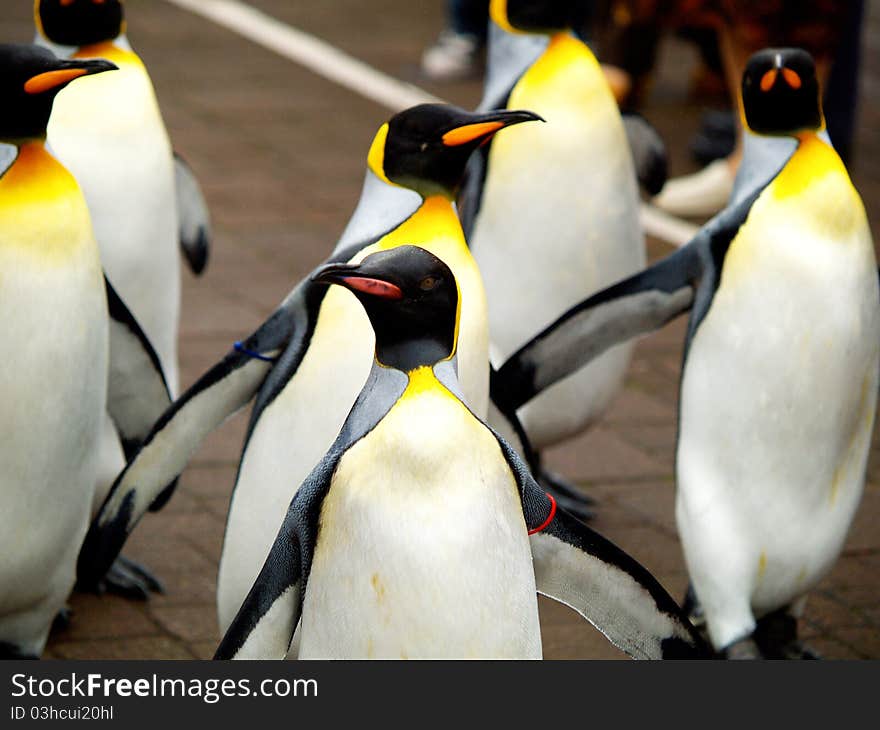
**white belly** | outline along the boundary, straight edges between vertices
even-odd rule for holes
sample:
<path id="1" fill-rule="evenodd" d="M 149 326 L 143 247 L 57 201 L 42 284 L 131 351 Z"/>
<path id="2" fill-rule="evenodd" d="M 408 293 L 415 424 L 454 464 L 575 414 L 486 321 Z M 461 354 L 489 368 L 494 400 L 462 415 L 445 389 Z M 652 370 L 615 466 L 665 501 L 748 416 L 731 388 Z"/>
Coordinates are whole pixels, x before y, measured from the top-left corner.
<path id="1" fill-rule="evenodd" d="M 7 245 L 9 233 L 0 229 L 0 329 L 8 350 L 0 375 L 0 400 L 4 404 L 0 441 L 0 492 L 4 509 L 0 512 L 0 641 L 13 642 L 27 652 L 41 653 L 51 622 L 72 589 L 79 546 L 87 528 L 95 478 L 97 438 L 105 405 L 108 349 L 106 307 L 97 253 L 92 240 L 83 241 L 72 256 L 60 254 L 58 259 L 41 257 L 31 249 Z M 68 217 L 65 222 L 75 230 L 76 221 Z"/>
<path id="2" fill-rule="evenodd" d="M 528 539 L 517 489 L 495 438 L 452 398 L 433 390 L 415 397 L 404 396 L 377 428 L 348 451 L 342 459 L 322 509 L 321 526 L 303 605 L 300 658 L 377 658 L 480 657 L 541 658 L 535 582 Z"/>
<path id="3" fill-rule="evenodd" d="M 762 217 L 760 200 L 745 230 L 728 255 L 720 288 L 690 347 L 682 383 L 678 461 L 677 517 L 689 570 L 708 615 L 712 636 L 722 645 L 734 637 L 747 611 L 759 615 L 786 605 L 814 586 L 837 558 L 862 493 L 877 393 L 880 326 L 876 264 L 866 223 L 857 227 L 845 238 L 829 241 L 789 214 L 781 227 Z"/>
<path id="4" fill-rule="evenodd" d="M 245 452 L 229 512 L 218 578 L 218 614 L 221 632 L 228 627 L 262 567 L 292 499 L 301 484 L 334 442 L 369 374 L 373 361 L 375 341 L 373 331 L 362 306 L 351 293 L 339 287 L 331 287 L 323 302 L 312 341 L 295 376 L 261 416 Z M 466 399 L 476 414 L 485 414 L 488 400 L 488 362 L 485 302 L 475 266 L 470 273 L 452 263 L 463 296 L 459 343 L 459 376 Z M 359 261 L 371 251 L 365 250 L 352 260 Z"/>
<path id="5" fill-rule="evenodd" d="M 493 140 L 482 204 L 469 242 L 483 275 L 488 301 L 493 361 L 497 365 L 561 314 L 594 292 L 644 267 L 644 243 L 638 220 L 638 196 L 631 158 L 617 108 L 607 89 L 598 89 L 582 100 L 565 89 L 548 89 L 544 95 L 511 96 L 510 108 L 526 108 L 541 114 L 548 122 L 515 126 Z M 619 387 L 629 361 L 631 345 L 623 345 L 608 351 L 587 367 L 551 387 L 519 412 L 524 426 L 535 446 L 541 448 L 573 435 L 598 418 Z"/>
<path id="6" fill-rule="evenodd" d="M 146 333 L 157 352 L 173 392 L 178 388 L 177 336 L 180 304 L 180 261 L 172 151 L 148 75 L 140 66 L 122 65 L 121 70 L 82 79 L 57 96 L 48 132 L 49 143 L 59 160 L 75 175 L 87 200 L 104 267 L 113 284 Z"/>

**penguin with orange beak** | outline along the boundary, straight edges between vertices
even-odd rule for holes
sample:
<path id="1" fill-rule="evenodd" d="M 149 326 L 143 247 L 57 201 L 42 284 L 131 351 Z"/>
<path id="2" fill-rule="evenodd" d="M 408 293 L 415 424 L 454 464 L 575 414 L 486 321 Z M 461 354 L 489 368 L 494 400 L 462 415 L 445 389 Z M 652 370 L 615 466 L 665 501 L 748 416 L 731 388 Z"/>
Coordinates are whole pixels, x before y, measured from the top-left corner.
<path id="1" fill-rule="evenodd" d="M 268 321 L 188 390 L 158 423 L 151 437 L 117 480 L 90 530 L 80 564 L 84 576 L 93 576 L 116 555 L 133 526 L 163 488 L 177 476 L 207 433 L 256 396 L 228 518 L 218 581 L 218 608 L 221 628 L 229 625 L 263 565 L 295 490 L 331 446 L 370 372 L 376 339 L 365 312 L 351 292 L 341 287 L 329 288 L 307 279 L 300 283 Z M 489 338 L 485 296 L 479 270 L 468 249 L 454 203 L 468 159 L 477 148 L 514 125 L 539 123 L 539 117 L 527 111 L 508 110 L 473 113 L 449 105 L 423 104 L 398 113 L 379 128 L 368 151 L 366 176 L 360 201 L 328 262 L 356 264 L 368 254 L 416 244 L 441 259 L 453 271 L 461 292 L 461 317 L 457 353 L 458 373 L 465 402 L 481 418 L 488 410 Z"/>
<path id="2" fill-rule="evenodd" d="M 839 556 L 863 492 L 880 376 L 880 300 L 875 253 L 864 206 L 826 132 L 814 62 L 806 51 L 785 48 L 763 50 L 749 59 L 742 82 L 742 107 L 747 128 L 744 156 L 729 206 L 705 225 L 690 243 L 645 271 L 609 287 L 569 310 L 505 362 L 493 382 L 493 394 L 512 410 L 611 345 L 659 327 L 680 314 L 691 311 L 680 388 L 676 516 L 693 589 L 715 649 L 729 657 L 797 658 L 810 655 L 797 639 L 797 620 L 808 594 L 826 574 Z"/>
<path id="3" fill-rule="evenodd" d="M 0 401 L 3 405 L 3 429 L 0 447 L 0 658 L 39 657 L 53 622 L 74 586 L 78 550 L 88 527 L 96 483 L 98 446 L 105 409 L 125 439 L 138 440 L 171 400 L 157 358 L 134 318 L 105 278 L 86 202 L 76 181 L 46 147 L 46 131 L 55 98 L 67 85 L 117 68 L 105 60 L 64 60 L 35 45 L 0 45 L 0 223 L 0 336 L 8 346 L 8 356 L 0 373 Z"/>
<path id="4" fill-rule="evenodd" d="M 638 658 L 704 657 L 706 648 L 675 603 L 643 567 L 567 513 L 540 489 L 515 451 L 468 408 L 455 370 L 463 300 L 451 267 L 422 247 L 404 245 L 372 253 L 358 263 L 328 264 L 312 275 L 316 284 L 347 290 L 364 310 L 375 333 L 375 348 L 368 378 L 331 447 L 306 477 L 286 511 L 269 554 L 218 649 L 217 658 L 281 659 L 288 655 L 296 625 L 302 623 L 298 658 L 542 658 L 537 596 L 538 591 L 572 607 L 623 650 Z"/>

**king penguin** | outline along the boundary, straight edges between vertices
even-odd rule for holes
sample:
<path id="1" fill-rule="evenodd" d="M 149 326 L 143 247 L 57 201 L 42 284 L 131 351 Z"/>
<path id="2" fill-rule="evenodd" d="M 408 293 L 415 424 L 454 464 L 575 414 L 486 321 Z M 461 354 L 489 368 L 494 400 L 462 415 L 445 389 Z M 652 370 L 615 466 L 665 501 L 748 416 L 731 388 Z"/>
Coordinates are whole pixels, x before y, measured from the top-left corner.
<path id="1" fill-rule="evenodd" d="M 588 295 L 645 267 L 645 244 L 639 221 L 638 182 L 621 114 L 597 60 L 588 47 L 571 32 L 573 5 L 565 0 L 492 0 L 488 75 L 482 108 L 527 108 L 541 115 L 547 124 L 524 126 L 494 140 L 473 157 L 461 203 L 466 237 L 483 276 L 487 294 L 493 363 L 498 365 L 535 334 Z M 537 456 L 543 449 L 579 433 L 599 418 L 621 385 L 633 346 L 622 343 L 522 408 L 518 415 Z M 562 480 L 535 466 L 546 485 L 574 498 Z"/>
<path id="2" fill-rule="evenodd" d="M 128 43 L 122 0 L 35 0 L 36 43 L 47 46 L 59 56 L 74 58 L 104 58 L 113 62 L 120 71 L 73 86 L 57 98 L 48 132 L 48 143 L 53 151 L 79 182 L 87 201 L 105 269 L 157 351 L 173 394 L 178 388 L 178 336 L 181 279 L 179 245 L 196 273 L 201 272 L 206 263 L 210 224 L 206 206 L 195 178 L 181 159 L 174 156 L 147 69 Z M 114 478 L 132 453 L 127 444 L 121 444 L 109 418 L 105 419 L 95 511 L 100 506 Z M 155 510 L 167 498 L 167 494 L 153 506 Z"/>
<path id="3" fill-rule="evenodd" d="M 507 361 L 493 380 L 493 394 L 512 410 L 613 344 L 658 327 L 684 311 L 691 310 L 680 388 L 676 515 L 689 573 L 714 647 L 728 657 L 805 657 L 795 624 L 806 597 L 837 560 L 861 497 L 875 414 L 880 358 L 880 297 L 874 248 L 863 204 L 826 133 L 813 59 L 799 49 L 766 49 L 750 58 L 743 77 L 741 99 L 746 132 L 744 157 L 728 207 L 704 226 L 692 242 L 642 273 L 606 289 L 568 311 Z"/>
<path id="4" fill-rule="evenodd" d="M 116 69 L 104 60 L 60 60 L 43 47 L 0 44 L 0 95 L 4 110 L 0 123 L 0 298 L 2 337 L 9 349 L 0 377 L 0 395 L 3 405 L 3 430 L 0 448 L 0 658 L 37 657 L 42 653 L 54 616 L 61 610 L 74 584 L 78 550 L 88 527 L 95 486 L 98 446 L 103 415 L 108 407 L 124 437 L 145 436 L 138 414 L 148 412 L 150 403 L 171 403 L 159 370 L 152 382 L 135 383 L 135 390 L 146 395 L 147 403 L 126 395 L 125 376 L 152 368 L 156 354 L 104 276 L 87 206 L 75 179 L 46 148 L 45 136 L 54 98 L 69 82 Z M 147 421 L 159 414 L 147 413 Z"/>
<path id="5" fill-rule="evenodd" d="M 178 381 L 177 334 L 180 303 L 180 271 L 173 154 L 148 72 L 127 41 L 123 7 L 121 0 L 105 0 L 97 4 L 91 0 L 35 0 L 35 11 L 38 39 L 72 58 L 104 58 L 116 64 L 120 71 L 77 85 L 58 97 L 48 129 L 48 141 L 54 153 L 77 179 L 87 199 L 105 268 L 156 348 L 173 392 Z"/>
<path id="6" fill-rule="evenodd" d="M 343 286 L 360 300 L 376 335 L 371 374 L 328 452 L 306 478 L 290 504 L 267 559 L 217 651 L 217 658 L 285 658 L 301 618 L 300 658 L 540 658 L 542 653 L 536 594 L 539 590 L 571 605 L 623 649 L 640 658 L 697 656 L 703 646 L 674 602 L 641 566 L 563 511 L 535 483 L 523 461 L 466 404 L 458 381 L 456 353 L 462 300 L 451 268 L 423 248 L 406 245 L 370 254 L 357 264 L 330 264 L 315 272 L 314 282 Z"/>
<path id="7" fill-rule="evenodd" d="M 267 322 L 187 391 L 156 425 L 153 435 L 116 481 L 86 540 L 82 568 L 88 572 L 112 559 L 150 502 L 181 470 L 206 434 L 256 395 L 228 518 L 218 580 L 218 606 L 221 626 L 226 629 L 261 569 L 294 491 L 332 444 L 370 372 L 375 338 L 364 310 L 350 292 L 336 286 L 331 290 L 308 279 L 300 283 Z M 416 243 L 442 259 L 454 272 L 463 297 L 458 355 L 461 384 L 466 402 L 479 416 L 487 413 L 489 368 L 486 305 L 480 274 L 466 244 L 453 201 L 471 153 L 505 127 L 539 119 L 527 111 L 471 113 L 450 105 L 425 104 L 400 112 L 380 127 L 370 147 L 362 198 L 328 262 L 357 262 L 370 253 Z"/>

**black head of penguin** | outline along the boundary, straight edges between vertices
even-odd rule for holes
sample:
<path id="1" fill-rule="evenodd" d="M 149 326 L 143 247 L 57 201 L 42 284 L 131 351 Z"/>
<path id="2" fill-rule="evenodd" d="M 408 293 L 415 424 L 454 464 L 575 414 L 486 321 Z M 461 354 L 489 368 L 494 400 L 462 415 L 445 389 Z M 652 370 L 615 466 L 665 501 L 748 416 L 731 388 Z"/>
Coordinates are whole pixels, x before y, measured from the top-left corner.
<path id="1" fill-rule="evenodd" d="M 65 60 L 57 58 L 50 50 L 33 45 L 19 44 L 0 44 L 0 104 L 4 110 L 0 118 L 0 138 L 6 141 L 44 137 L 51 113 L 54 98 L 67 84 L 79 77 L 116 69 L 115 64 L 102 60 Z"/>
<path id="2" fill-rule="evenodd" d="M 490 16 L 495 23 L 508 32 L 518 33 L 551 34 L 569 29 L 573 26 L 579 15 L 578 3 L 567 0 L 490 0 Z"/>
<path id="3" fill-rule="evenodd" d="M 753 55 L 747 63 L 742 82 L 742 100 L 746 123 L 752 132 L 767 135 L 792 135 L 802 131 L 820 129 L 823 125 L 819 85 L 813 59 L 805 50 L 791 48 L 764 49 Z"/>
<path id="4" fill-rule="evenodd" d="M 360 264 L 329 264 L 313 274 L 313 281 L 344 286 L 360 300 L 366 311 L 376 335 L 376 359 L 383 365 L 406 371 L 425 365 L 430 366 L 453 355 L 456 347 L 459 305 L 458 287 L 453 274 L 443 261 L 424 249 L 412 244 L 368 255 Z"/>
<path id="5" fill-rule="evenodd" d="M 543 120 L 532 112 L 499 110 L 486 113 L 469 112 L 454 106 L 445 104 L 421 104 L 400 112 L 380 128 L 371 147 L 368 159 L 369 168 L 381 178 L 389 182 L 414 190 L 424 197 L 439 194 L 453 198 L 461 183 L 468 160 L 473 152 L 504 127 L 530 121 Z"/>
<path id="6" fill-rule="evenodd" d="M 35 18 L 37 27 L 45 38 L 52 42 L 60 45 L 81 47 L 115 39 L 124 31 L 124 11 L 122 0 L 35 0 Z"/>

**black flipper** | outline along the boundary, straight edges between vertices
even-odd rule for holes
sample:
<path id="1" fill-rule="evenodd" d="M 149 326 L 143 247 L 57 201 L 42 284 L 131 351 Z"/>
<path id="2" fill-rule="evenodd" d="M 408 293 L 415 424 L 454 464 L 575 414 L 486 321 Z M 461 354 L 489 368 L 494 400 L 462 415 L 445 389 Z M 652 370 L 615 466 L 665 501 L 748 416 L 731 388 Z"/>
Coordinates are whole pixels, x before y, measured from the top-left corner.
<path id="1" fill-rule="evenodd" d="M 644 191 L 652 196 L 658 194 L 664 186 L 668 176 L 668 164 L 666 146 L 656 129 L 652 126 L 642 117 L 636 114 L 624 114 L 622 119 L 635 167 L 637 178 Z"/>
<path id="2" fill-rule="evenodd" d="M 526 466 L 509 445 L 499 438 L 499 444 L 520 489 L 525 520 L 530 536 L 538 592 L 571 607 L 600 631 L 616 646 L 635 659 L 709 658 L 712 652 L 691 625 L 675 601 L 649 572 L 629 555 L 570 515 L 538 487 Z"/>
<path id="3" fill-rule="evenodd" d="M 209 257 L 211 237 L 211 222 L 208 207 L 195 175 L 184 159 L 175 152 L 174 157 L 176 196 L 179 221 L 179 241 L 182 252 L 194 274 L 199 276 L 204 270 Z"/>
<path id="4" fill-rule="evenodd" d="M 305 480 L 293 499 L 264 566 L 217 649 L 214 659 L 285 659 L 300 615 L 318 533 L 319 519 L 323 501 L 330 488 L 333 475 L 344 453 L 356 442 L 372 430 L 387 413 L 405 390 L 408 383 L 408 377 L 399 371 L 374 365 L 370 375 L 336 440 L 324 457 Z"/>
<path id="5" fill-rule="evenodd" d="M 545 389 L 584 366 L 611 346 L 657 329 L 692 307 L 686 343 L 687 348 L 710 306 L 720 281 L 724 259 L 731 243 L 747 219 L 752 206 L 770 182 L 766 182 L 707 222 L 689 243 L 647 269 L 596 293 L 567 311 L 513 354 L 491 377 L 491 398 L 504 414 L 515 411 Z"/>
<path id="6" fill-rule="evenodd" d="M 288 652 L 301 612 L 306 580 L 313 554 L 320 510 L 342 452 L 333 448 L 307 478 L 292 501 L 275 541 L 260 573 L 217 649 L 214 659 L 284 659 Z"/>
<path id="7" fill-rule="evenodd" d="M 691 307 L 703 265 L 700 249 L 689 244 L 646 270 L 599 292 L 569 310 L 522 347 L 501 366 L 491 379 L 491 397 L 504 414 L 513 412 L 546 388 L 582 367 L 613 345 L 658 328 Z"/>
<path id="8" fill-rule="evenodd" d="M 171 482 L 177 478 L 208 434 L 250 401 L 261 386 L 274 365 L 274 360 L 286 346 L 290 359 L 301 358 L 307 346 L 317 309 L 308 305 L 309 292 L 317 288 L 308 282 L 302 282 L 264 324 L 244 342 L 238 344 L 216 365 L 204 375 L 161 415 L 144 441 L 143 446 L 116 479 L 86 536 L 78 559 L 78 578 L 81 588 L 95 587 L 113 563 L 127 538 L 137 522 Z"/>
<path id="9" fill-rule="evenodd" d="M 585 521 L 592 519 L 595 500 L 570 485 L 561 478 L 544 468 L 540 455 L 532 446 L 517 414 L 513 411 L 502 413 L 494 403 L 490 400 L 488 421 L 493 427 L 525 460 L 532 472 L 546 490 L 553 494 L 554 498 L 572 514 Z M 494 378 L 496 371 L 490 362 L 490 378 Z"/>
<path id="10" fill-rule="evenodd" d="M 91 589 L 98 593 L 108 593 L 121 596 L 130 600 L 147 601 L 152 593 L 165 593 L 163 586 L 148 569 L 136 562 L 123 556 L 119 555 L 96 586 Z"/>
<path id="11" fill-rule="evenodd" d="M 40 656 L 23 653 L 17 646 L 10 643 L 0 641 L 0 660 L 39 660 Z"/>
<path id="12" fill-rule="evenodd" d="M 153 425 L 171 403 L 171 397 L 159 359 L 148 339 L 105 275 L 106 294 L 110 319 L 109 335 L 110 339 L 107 409 L 118 431 L 126 458 L 130 458 L 150 432 Z"/>

